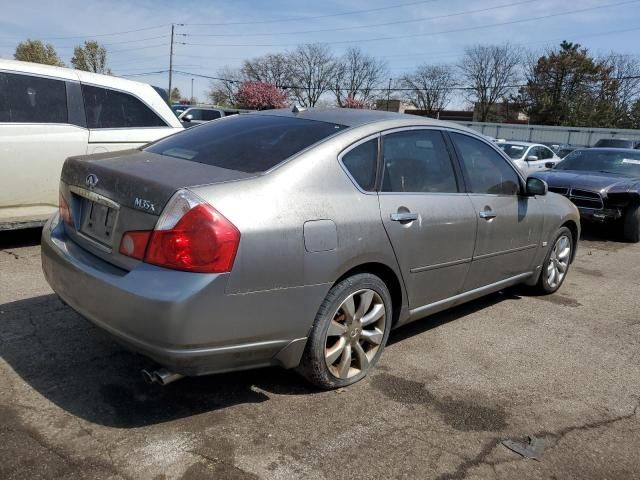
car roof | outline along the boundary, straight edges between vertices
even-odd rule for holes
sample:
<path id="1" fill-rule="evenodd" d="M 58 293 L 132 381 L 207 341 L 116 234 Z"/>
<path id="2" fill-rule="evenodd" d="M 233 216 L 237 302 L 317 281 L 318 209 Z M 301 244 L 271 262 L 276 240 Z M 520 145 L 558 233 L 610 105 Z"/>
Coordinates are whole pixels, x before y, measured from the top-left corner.
<path id="1" fill-rule="evenodd" d="M 290 109 L 281 109 L 269 110 L 247 113 L 253 115 L 273 115 L 299 118 L 303 119 L 333 123 L 350 127 L 356 127 L 376 123 L 395 123 L 397 127 L 408 126 L 434 126 L 454 128 L 460 130 L 472 133 L 477 136 L 481 136 L 478 132 L 458 124 L 414 115 L 376 110 L 337 108 L 310 108 L 295 112 Z"/>

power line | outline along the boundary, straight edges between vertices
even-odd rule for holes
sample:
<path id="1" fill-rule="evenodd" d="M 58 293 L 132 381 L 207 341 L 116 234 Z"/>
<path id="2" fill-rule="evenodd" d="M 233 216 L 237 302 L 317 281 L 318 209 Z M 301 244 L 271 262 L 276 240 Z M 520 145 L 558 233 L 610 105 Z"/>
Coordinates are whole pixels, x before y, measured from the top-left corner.
<path id="1" fill-rule="evenodd" d="M 227 34 L 203 34 L 179 33 L 178 35 L 185 37 L 246 37 L 269 36 L 295 35 L 345 31 L 349 31 L 357 29 L 393 25 L 406 24 L 434 20 L 479 13 L 531 3 L 538 2 L 540 0 L 521 0 L 521 1 L 484 8 L 453 13 L 419 18 L 415 18 L 407 20 L 389 21 L 387 22 L 335 28 L 312 30 L 307 30 L 269 33 L 249 33 Z"/>
<path id="2" fill-rule="evenodd" d="M 164 24 L 132 30 L 108 33 L 98 34 L 92 34 L 71 36 L 55 37 L 48 37 L 43 39 L 43 41 L 58 40 L 62 40 L 80 38 L 89 38 L 111 36 L 127 34 L 156 29 L 163 27 L 165 27 L 170 24 Z M 12 40 L 12 38 L 6 37 L 1 40 Z"/>
<path id="3" fill-rule="evenodd" d="M 392 40 L 430 36 L 471 31 L 501 26 L 504 26 L 552 18 L 601 9 L 614 7 L 636 3 L 640 0 L 629 0 L 626 1 L 590 7 L 568 11 L 521 19 L 490 24 L 446 30 L 437 32 L 419 33 L 395 36 L 391 36 L 352 40 L 346 40 L 323 42 L 325 44 L 339 44 L 360 43 L 376 41 Z M 201 46 L 226 47 L 278 47 L 295 46 L 299 44 L 284 43 L 274 44 L 221 44 L 199 43 L 177 42 L 184 45 Z"/>
<path id="4" fill-rule="evenodd" d="M 382 7 L 350 11 L 332 14 L 328 14 L 312 16 L 293 17 L 281 19 L 275 19 L 255 21 L 212 23 L 185 23 L 184 26 L 217 26 L 240 25 L 249 25 L 266 24 L 299 21 L 303 21 L 351 15 L 363 13 L 370 13 L 416 5 L 420 4 L 433 3 L 440 0 L 421 0 L 412 2 L 398 4 Z"/>

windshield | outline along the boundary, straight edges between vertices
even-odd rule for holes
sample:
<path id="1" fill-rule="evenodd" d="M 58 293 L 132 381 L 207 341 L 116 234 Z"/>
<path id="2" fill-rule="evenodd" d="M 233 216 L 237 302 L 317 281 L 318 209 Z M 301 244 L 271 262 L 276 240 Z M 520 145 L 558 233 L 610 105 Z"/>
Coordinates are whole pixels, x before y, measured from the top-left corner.
<path id="1" fill-rule="evenodd" d="M 513 159 L 517 159 L 522 158 L 527 148 L 528 147 L 520 145 L 505 143 L 496 143 L 509 157 Z"/>
<path id="2" fill-rule="evenodd" d="M 566 170 L 587 171 L 618 174 L 634 177 L 640 177 L 640 152 L 589 149 L 574 150 L 566 158 L 556 165 L 555 170 Z"/>
<path id="3" fill-rule="evenodd" d="M 247 114 L 233 116 L 207 123 L 159 141 L 149 146 L 144 150 L 154 153 L 237 171 L 248 173 L 264 172 L 319 141 L 348 127 L 331 123 L 274 115 L 264 115 Z"/>
<path id="4" fill-rule="evenodd" d="M 621 148 L 633 148 L 634 146 L 633 141 L 625 139 L 600 139 L 593 147 L 600 147 Z"/>

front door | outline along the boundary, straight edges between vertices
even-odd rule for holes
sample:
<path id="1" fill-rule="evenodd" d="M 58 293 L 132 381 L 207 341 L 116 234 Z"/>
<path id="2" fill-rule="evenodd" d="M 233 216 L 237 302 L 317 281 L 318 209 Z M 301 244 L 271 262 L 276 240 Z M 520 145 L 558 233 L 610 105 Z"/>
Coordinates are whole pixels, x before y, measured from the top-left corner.
<path id="1" fill-rule="evenodd" d="M 402 272 L 408 294 L 409 305 L 412 309 L 454 296 L 460 292 L 469 268 L 474 246 L 476 225 L 475 212 L 469 198 L 462 190 L 442 134 L 439 130 L 427 129 L 409 129 L 386 134 L 382 141 L 383 176 L 379 199 L 382 219 Z"/>
<path id="2" fill-rule="evenodd" d="M 541 238 L 543 215 L 543 210 L 539 199 L 522 195 L 522 183 L 514 167 L 493 148 L 484 142 L 469 135 L 458 133 L 451 133 L 450 135 L 460 157 L 465 176 L 470 201 L 472 202 L 477 223 L 477 233 L 472 263 L 462 291 L 468 291 L 514 277 L 532 271 L 534 257 Z"/>

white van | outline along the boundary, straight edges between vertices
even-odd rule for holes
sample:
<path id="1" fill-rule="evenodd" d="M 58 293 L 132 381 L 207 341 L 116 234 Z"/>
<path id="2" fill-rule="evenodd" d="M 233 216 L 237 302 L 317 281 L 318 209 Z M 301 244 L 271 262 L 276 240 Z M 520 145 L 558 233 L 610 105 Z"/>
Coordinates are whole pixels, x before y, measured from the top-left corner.
<path id="1" fill-rule="evenodd" d="M 58 209 L 58 191 L 61 168 L 65 159 L 70 156 L 135 148 L 185 129 L 157 91 L 150 85 L 114 77 L 70 69 L 4 59 L 0 59 L 0 230 L 23 228 L 40 225 Z"/>

